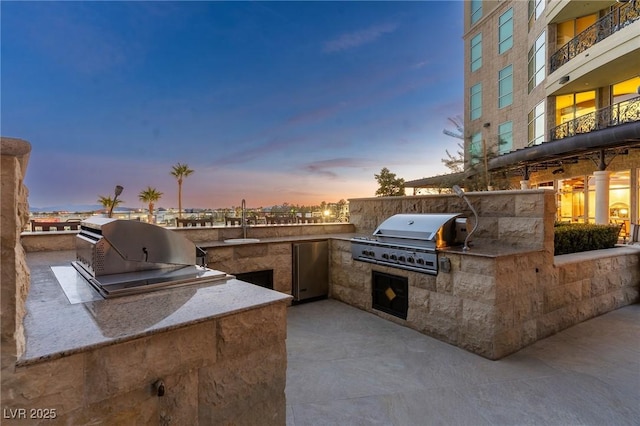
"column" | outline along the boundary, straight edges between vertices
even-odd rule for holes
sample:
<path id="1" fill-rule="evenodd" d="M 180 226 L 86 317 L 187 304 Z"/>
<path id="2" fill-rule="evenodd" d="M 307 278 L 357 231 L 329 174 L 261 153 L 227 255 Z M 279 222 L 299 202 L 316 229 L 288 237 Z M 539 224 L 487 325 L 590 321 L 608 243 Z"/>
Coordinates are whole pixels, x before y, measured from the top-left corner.
<path id="1" fill-rule="evenodd" d="M 530 189 L 529 180 L 522 180 L 520 181 L 521 189 L 524 190 Z"/>
<path id="2" fill-rule="evenodd" d="M 595 185 L 595 224 L 609 224 L 609 194 L 610 172 L 605 170 L 603 171 L 594 171 Z"/>

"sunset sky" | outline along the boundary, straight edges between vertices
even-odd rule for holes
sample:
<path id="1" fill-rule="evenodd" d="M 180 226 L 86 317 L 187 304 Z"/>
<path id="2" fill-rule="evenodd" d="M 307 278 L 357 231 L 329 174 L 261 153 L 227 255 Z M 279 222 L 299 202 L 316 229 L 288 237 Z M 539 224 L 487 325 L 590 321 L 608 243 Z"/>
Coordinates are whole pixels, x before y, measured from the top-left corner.
<path id="1" fill-rule="evenodd" d="M 405 181 L 447 172 L 441 162 L 446 150 L 455 151 L 457 140 L 441 133 L 444 128 L 454 130 L 446 118 L 463 114 L 463 82 L 462 1 L 375 2 L 1 2 L 1 134 L 27 140 L 33 145 L 26 178 L 31 207 L 97 203 L 98 195 L 112 195 L 115 184 L 123 185 L 123 207 L 144 207 L 137 194 L 149 185 L 164 193 L 157 206 L 177 207 L 177 182 L 169 173 L 175 163 L 187 163 L 195 172 L 184 181 L 183 206 L 205 208 L 237 206 L 244 197 L 249 208 L 279 204 L 314 204 L 375 195 L 377 184 L 373 176 L 385 166 Z"/>

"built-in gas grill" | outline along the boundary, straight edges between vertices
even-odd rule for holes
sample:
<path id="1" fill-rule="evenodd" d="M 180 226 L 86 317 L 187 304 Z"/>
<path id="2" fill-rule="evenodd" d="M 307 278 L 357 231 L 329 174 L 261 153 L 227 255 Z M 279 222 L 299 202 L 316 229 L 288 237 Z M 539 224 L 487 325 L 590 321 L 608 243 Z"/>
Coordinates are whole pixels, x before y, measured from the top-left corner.
<path id="1" fill-rule="evenodd" d="M 71 265 L 105 298 L 149 291 L 171 286 L 186 285 L 224 279 L 230 276 L 223 272 L 209 269 L 205 265 L 206 252 L 196 246 L 189 240 L 174 231 L 144 222 L 97 217 L 92 217 L 82 222 L 80 231 L 76 239 L 76 260 Z"/>
<path id="2" fill-rule="evenodd" d="M 457 214 L 398 214 L 390 217 L 381 223 L 371 237 L 356 237 L 351 240 L 352 258 L 356 260 L 405 269 L 434 275 L 438 273 L 438 263 L 437 250 L 446 247 L 462 245 L 467 234 L 467 218 Z"/>

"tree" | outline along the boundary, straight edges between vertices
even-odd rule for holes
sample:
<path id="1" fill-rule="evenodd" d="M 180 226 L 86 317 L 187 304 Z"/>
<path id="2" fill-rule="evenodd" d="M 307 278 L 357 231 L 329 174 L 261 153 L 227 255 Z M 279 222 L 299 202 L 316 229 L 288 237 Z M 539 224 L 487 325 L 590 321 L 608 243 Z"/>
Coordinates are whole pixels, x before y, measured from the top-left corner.
<path id="1" fill-rule="evenodd" d="M 147 188 L 139 193 L 139 200 L 145 203 L 148 203 L 148 209 L 149 211 L 148 216 L 148 222 L 152 224 L 153 220 L 154 204 L 160 199 L 163 193 L 158 191 L 154 188 L 148 186 Z"/>
<path id="2" fill-rule="evenodd" d="M 379 187 L 375 194 L 377 196 L 405 196 L 405 183 L 404 179 L 400 178 L 396 178 L 396 174 L 392 173 L 386 167 L 381 170 L 380 174 L 375 174 L 374 177 L 378 183 Z"/>
<path id="3" fill-rule="evenodd" d="M 445 150 L 447 158 L 440 159 L 446 167 L 453 173 L 459 173 L 464 172 L 465 165 L 464 158 L 464 146 L 460 143 L 458 143 L 458 149 L 454 155 L 447 150 Z M 461 116 L 459 115 L 453 118 L 449 117 L 448 119 L 456 128 L 455 132 L 446 129 L 442 129 L 444 134 L 455 138 L 464 141 L 464 122 Z"/>
<path id="4" fill-rule="evenodd" d="M 187 164 L 178 163 L 172 167 L 171 175 L 177 179 L 178 185 L 178 199 L 179 217 L 182 218 L 182 187 L 183 179 L 189 176 L 195 170 L 190 169 Z"/>
<path id="5" fill-rule="evenodd" d="M 98 201 L 103 207 L 107 212 L 109 218 L 110 217 L 111 219 L 113 209 L 119 205 L 123 203 L 123 200 L 117 199 L 117 196 L 113 198 L 110 196 L 103 196 L 99 195 Z"/>

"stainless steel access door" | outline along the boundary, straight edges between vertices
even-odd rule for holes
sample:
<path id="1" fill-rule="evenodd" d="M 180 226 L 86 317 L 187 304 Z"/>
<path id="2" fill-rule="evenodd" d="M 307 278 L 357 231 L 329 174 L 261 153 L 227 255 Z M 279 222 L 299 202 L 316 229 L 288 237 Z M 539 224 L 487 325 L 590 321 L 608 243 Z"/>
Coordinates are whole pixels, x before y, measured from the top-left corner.
<path id="1" fill-rule="evenodd" d="M 293 293 L 294 301 L 301 301 L 309 299 L 324 297 L 328 296 L 328 270 L 329 266 L 328 255 L 328 241 L 317 241 L 315 242 L 309 242 L 293 244 Z"/>

